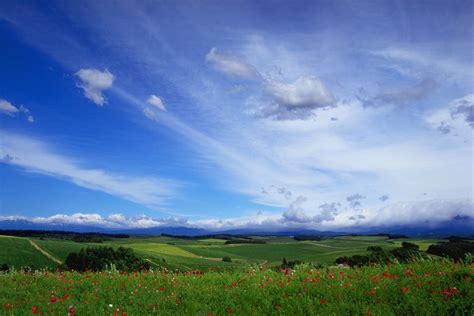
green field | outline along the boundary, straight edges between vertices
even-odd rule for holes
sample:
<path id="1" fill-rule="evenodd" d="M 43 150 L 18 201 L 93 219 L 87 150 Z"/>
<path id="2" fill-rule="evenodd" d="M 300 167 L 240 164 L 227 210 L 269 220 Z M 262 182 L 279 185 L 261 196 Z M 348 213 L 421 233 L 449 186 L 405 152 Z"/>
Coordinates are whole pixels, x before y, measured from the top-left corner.
<path id="1" fill-rule="evenodd" d="M 290 260 L 298 260 L 317 265 L 332 265 L 337 257 L 367 253 L 367 247 L 376 245 L 388 249 L 399 247 L 402 241 L 408 241 L 418 244 L 422 250 L 438 240 L 416 239 L 404 239 L 390 240 L 385 237 L 369 236 L 347 236 L 330 238 L 319 241 L 298 241 L 290 237 L 251 237 L 251 238 L 265 241 L 265 244 L 225 244 L 225 240 L 212 238 L 196 239 L 186 239 L 167 237 L 136 237 L 111 239 L 102 243 L 81 243 L 65 239 L 45 238 L 25 238 L 2 236 L 0 240 L 0 264 L 4 263 L 18 268 L 24 266 L 31 266 L 35 268 L 54 267 L 59 265 L 29 244 L 31 240 L 47 253 L 63 262 L 69 253 L 78 252 L 81 248 L 95 246 L 130 247 L 141 257 L 151 262 L 153 266 L 162 266 L 183 271 L 195 269 L 206 270 L 210 268 L 221 269 L 244 269 L 253 264 L 262 264 L 268 267 L 280 265 L 283 258 Z M 232 257 L 232 262 L 222 262 L 224 256 Z"/>
<path id="2" fill-rule="evenodd" d="M 53 267 L 57 265 L 56 263 L 34 248 L 26 238 L 22 238 L 5 236 L 0 236 L 0 263 L 4 263 L 10 266 L 20 267 L 25 266 L 29 266 L 36 269 L 47 267 Z"/>

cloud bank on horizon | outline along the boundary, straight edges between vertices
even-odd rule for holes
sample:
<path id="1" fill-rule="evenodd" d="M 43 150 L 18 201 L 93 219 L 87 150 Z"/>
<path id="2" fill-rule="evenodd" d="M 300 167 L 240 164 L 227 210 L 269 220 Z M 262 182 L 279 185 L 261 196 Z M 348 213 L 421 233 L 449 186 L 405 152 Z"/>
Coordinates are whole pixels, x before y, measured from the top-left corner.
<path id="1" fill-rule="evenodd" d="M 442 2 L 418 3 L 403 1 L 391 3 L 358 2 L 350 4 L 296 1 L 289 10 L 273 5 L 253 2 L 192 5 L 185 3 L 117 3 L 88 1 L 78 4 L 51 1 L 46 8 L 40 4 L 7 2 L 0 3 L 0 33 L 5 40 L 5 63 L 0 64 L 0 134 L 0 175 L 5 186 L 0 192 L 0 219 L 29 219 L 38 223 L 67 223 L 113 227 L 189 226 L 210 229 L 255 228 L 259 227 L 315 229 L 444 223 L 455 218 L 474 218 L 473 163 L 474 92 L 472 22 L 473 2 L 459 0 L 447 4 Z"/>

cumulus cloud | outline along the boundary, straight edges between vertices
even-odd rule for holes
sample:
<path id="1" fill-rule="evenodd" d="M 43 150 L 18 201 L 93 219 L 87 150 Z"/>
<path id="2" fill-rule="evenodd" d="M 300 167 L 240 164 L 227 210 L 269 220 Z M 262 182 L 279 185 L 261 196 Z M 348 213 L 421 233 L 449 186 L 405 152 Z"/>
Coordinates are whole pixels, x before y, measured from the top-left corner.
<path id="1" fill-rule="evenodd" d="M 462 98 L 454 100 L 450 105 L 451 115 L 454 120 L 459 117 L 463 117 L 465 122 L 472 128 L 474 128 L 474 94 L 470 94 Z"/>
<path id="2" fill-rule="evenodd" d="M 309 221 L 310 217 L 307 215 L 302 207 L 302 205 L 306 200 L 307 202 L 307 198 L 303 196 L 298 196 L 289 206 L 287 211 L 284 212 L 282 216 L 285 221 L 294 222 L 300 223 Z"/>
<path id="3" fill-rule="evenodd" d="M 363 219 L 367 218 L 365 216 L 361 214 L 359 214 L 355 215 L 351 216 L 350 215 L 349 220 L 354 221 L 362 219 Z"/>
<path id="4" fill-rule="evenodd" d="M 8 215 L 0 216 L 0 220 L 14 220 L 18 219 L 27 220 L 38 223 L 83 225 L 110 228 L 139 228 L 162 227 L 184 227 L 201 228 L 213 231 L 219 231 L 235 229 L 253 229 L 261 231 L 273 232 L 291 229 L 314 229 L 329 228 L 335 231 L 344 231 L 350 227 L 351 231 L 364 230 L 371 227 L 395 227 L 400 225 L 424 227 L 438 227 L 454 221 L 463 222 L 464 226 L 474 222 L 474 206 L 472 200 L 433 200 L 398 202 L 374 209 L 365 209 L 364 214 L 358 213 L 347 214 L 338 212 L 336 203 L 326 203 L 319 206 L 321 213 L 311 217 L 303 211 L 302 205 L 307 199 L 300 195 L 290 206 L 288 210 L 281 215 L 259 211 L 256 215 L 233 218 L 213 218 L 193 220 L 180 216 L 175 216 L 160 218 L 155 218 L 144 215 L 129 217 L 119 213 L 104 216 L 97 213 L 90 213 L 58 214 L 46 217 L 31 217 Z M 362 220 L 364 225 L 360 226 Z"/>
<path id="5" fill-rule="evenodd" d="M 12 116 L 16 113 L 19 112 L 19 109 L 8 101 L 3 99 L 0 99 L 0 113 Z"/>
<path id="6" fill-rule="evenodd" d="M 451 125 L 450 125 L 443 121 L 442 120 L 437 128 L 438 131 L 443 134 L 447 134 L 451 133 L 452 129 Z"/>
<path id="7" fill-rule="evenodd" d="M 91 69 L 81 69 L 74 74 L 79 77 L 80 81 L 77 85 L 84 91 L 84 96 L 92 101 L 99 106 L 103 106 L 107 101 L 102 92 L 112 87 L 114 79 L 115 79 L 114 75 L 107 70 L 103 71 L 98 70 L 90 68 Z"/>
<path id="8" fill-rule="evenodd" d="M 151 96 L 147 99 L 147 103 L 153 106 L 162 111 L 166 111 L 166 108 L 163 102 L 160 97 L 159 97 L 155 95 L 149 95 Z"/>
<path id="9" fill-rule="evenodd" d="M 35 139 L 3 131 L 1 131 L 3 136 L 0 145 L 0 157 L 15 157 L 10 159 L 4 159 L 0 162 L 11 164 L 31 172 L 62 179 L 70 182 L 82 187 L 103 192 L 131 201 L 154 208 L 160 208 L 164 200 L 174 195 L 179 184 L 175 181 L 153 177 L 140 177 L 114 173 L 105 170 L 82 167 L 78 162 L 70 158 L 58 154 L 44 143 Z"/>
<path id="10" fill-rule="evenodd" d="M 280 220 L 281 223 L 292 224 L 298 223 L 301 224 L 318 224 L 324 221 L 334 221 L 335 217 L 338 213 L 337 205 L 335 202 L 331 203 L 325 203 L 319 206 L 319 211 L 317 214 L 313 215 L 308 214 L 302 207 L 303 203 L 307 201 L 307 198 L 303 196 L 298 196 L 289 206 L 287 210 L 282 214 L 282 218 Z"/>
<path id="11" fill-rule="evenodd" d="M 320 211 L 321 210 L 319 214 L 315 215 L 312 219 L 315 223 L 320 223 L 324 221 L 334 221 L 335 217 L 334 216 L 338 214 L 338 210 L 335 202 L 331 202 L 333 203 L 326 203 L 319 206 Z"/>
<path id="12" fill-rule="evenodd" d="M 335 98 L 322 81 L 318 78 L 314 76 L 307 76 L 299 78 L 292 83 L 287 84 L 271 80 L 265 81 L 265 93 L 273 100 L 271 104 L 260 109 L 260 115 L 264 117 L 270 117 L 276 119 L 298 119 L 305 118 L 311 115 L 312 111 L 316 109 L 330 107 L 335 105 Z"/>
<path id="13" fill-rule="evenodd" d="M 15 116 L 16 113 L 23 113 L 25 116 L 28 122 L 33 123 L 34 119 L 29 110 L 25 106 L 21 105 L 18 107 L 13 105 L 13 104 L 6 100 L 2 99 L 0 99 L 0 113 L 5 114 L 9 116 Z"/>
<path id="14" fill-rule="evenodd" d="M 377 107 L 391 105 L 405 105 L 411 102 L 420 100 L 424 98 L 428 95 L 434 90 L 436 86 L 436 82 L 431 79 L 424 79 L 413 86 L 408 88 L 390 92 L 380 93 L 373 97 L 364 96 L 365 92 L 361 90 L 362 95 L 358 97 L 365 107 Z"/>
<path id="15" fill-rule="evenodd" d="M 469 94 L 453 100 L 446 105 L 439 108 L 425 117 L 426 122 L 441 133 L 444 134 L 450 134 L 455 131 L 459 134 L 463 132 L 467 135 L 471 135 L 474 124 L 474 94 Z"/>
<path id="16" fill-rule="evenodd" d="M 29 218 L 24 216 L 0 216 L 0 221 L 9 220 L 27 220 L 39 224 L 62 225 L 75 225 L 90 226 L 100 228 L 111 228 L 118 229 L 164 227 L 190 226 L 188 219 L 181 217 L 152 218 L 144 215 L 131 217 L 127 217 L 120 213 L 112 214 L 108 216 L 104 216 L 97 213 L 80 213 L 66 214 L 57 214 L 50 216 L 38 216 Z"/>
<path id="17" fill-rule="evenodd" d="M 212 48 L 208 53 L 205 58 L 208 63 L 214 68 L 219 71 L 229 76 L 238 77 L 246 79 L 256 79 L 260 77 L 260 75 L 256 69 L 242 58 L 238 56 L 230 54 L 226 54 L 221 52 L 216 49 L 218 48 Z"/>
<path id="18" fill-rule="evenodd" d="M 302 76 L 291 83 L 284 83 L 260 74 L 254 66 L 248 63 L 242 58 L 235 55 L 220 53 L 214 47 L 206 56 L 206 61 L 211 64 L 214 68 L 228 75 L 235 77 L 257 79 L 263 88 L 263 94 L 269 99 L 264 104 L 251 111 L 258 117 L 269 118 L 280 120 L 290 120 L 303 119 L 312 115 L 312 111 L 319 108 L 325 108 L 335 105 L 335 99 L 333 95 L 322 81 L 315 76 Z"/>
<path id="19" fill-rule="evenodd" d="M 350 203 L 348 204 L 353 208 L 357 208 L 355 207 L 361 206 L 361 204 L 360 200 L 365 199 L 366 197 L 357 193 L 350 196 L 346 197 L 346 201 Z"/>

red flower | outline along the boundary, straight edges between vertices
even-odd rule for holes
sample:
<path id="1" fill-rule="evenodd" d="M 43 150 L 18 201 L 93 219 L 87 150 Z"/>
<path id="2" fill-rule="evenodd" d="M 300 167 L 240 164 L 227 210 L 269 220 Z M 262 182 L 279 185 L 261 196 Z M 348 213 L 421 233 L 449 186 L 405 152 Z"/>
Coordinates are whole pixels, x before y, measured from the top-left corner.
<path id="1" fill-rule="evenodd" d="M 75 312 L 75 308 L 71 305 L 71 307 L 70 305 L 68 309 L 70 313 L 74 313 Z"/>
<path id="2" fill-rule="evenodd" d="M 31 308 L 33 314 L 37 314 L 38 312 L 38 310 L 37 306 L 32 306 L 32 310 Z"/>
<path id="3" fill-rule="evenodd" d="M 403 293 L 405 293 L 409 291 L 410 289 L 410 287 L 408 286 L 406 287 L 399 288 L 401 289 L 399 290 Z"/>
<path id="4" fill-rule="evenodd" d="M 323 298 L 320 299 L 320 304 L 322 305 L 326 303 L 325 299 Z"/>
<path id="5" fill-rule="evenodd" d="M 66 292 L 63 296 L 63 299 L 68 299 L 68 297 L 69 297 L 67 293 Z"/>
<path id="6" fill-rule="evenodd" d="M 56 297 L 52 297 L 49 299 L 51 300 L 49 301 L 53 303 L 57 301 Z"/>
<path id="7" fill-rule="evenodd" d="M 375 295 L 376 293 L 376 291 L 375 290 L 371 290 L 370 293 L 371 295 Z"/>

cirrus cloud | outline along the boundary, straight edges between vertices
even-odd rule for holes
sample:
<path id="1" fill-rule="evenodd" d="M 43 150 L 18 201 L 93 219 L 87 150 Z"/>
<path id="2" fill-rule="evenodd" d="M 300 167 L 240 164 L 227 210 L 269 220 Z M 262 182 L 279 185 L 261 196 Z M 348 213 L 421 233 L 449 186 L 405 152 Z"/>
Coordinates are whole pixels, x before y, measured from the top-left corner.
<path id="1" fill-rule="evenodd" d="M 218 48 L 212 48 L 208 53 L 205 58 L 206 62 L 213 66 L 212 67 L 221 72 L 225 74 L 233 77 L 237 77 L 247 79 L 253 79 L 261 77 L 259 73 L 255 68 L 255 67 L 246 62 L 244 59 L 232 54 L 226 54 L 221 52 L 216 49 Z"/>

